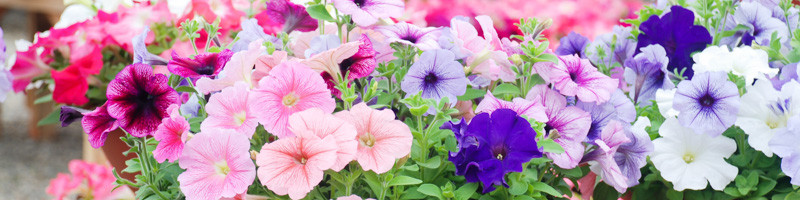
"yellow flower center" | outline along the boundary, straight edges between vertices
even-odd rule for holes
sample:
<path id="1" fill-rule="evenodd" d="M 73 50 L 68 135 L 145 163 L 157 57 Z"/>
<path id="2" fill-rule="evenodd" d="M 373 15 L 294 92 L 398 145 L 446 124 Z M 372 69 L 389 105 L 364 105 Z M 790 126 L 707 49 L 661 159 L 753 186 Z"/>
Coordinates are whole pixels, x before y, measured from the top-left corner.
<path id="1" fill-rule="evenodd" d="M 246 112 L 244 111 L 237 113 L 234 116 L 234 120 L 237 126 L 241 126 L 245 121 L 247 117 Z"/>
<path id="2" fill-rule="evenodd" d="M 215 164 L 215 169 L 217 173 L 217 174 L 224 175 L 228 175 L 229 171 L 230 173 L 230 168 L 227 163 L 226 161 L 222 161 Z"/>
<path id="3" fill-rule="evenodd" d="M 368 131 L 367 133 L 359 137 L 359 142 L 362 146 L 373 147 L 375 143 L 375 137 L 371 134 Z"/>
<path id="4" fill-rule="evenodd" d="M 693 154 L 689 153 L 687 153 L 683 156 L 683 160 L 688 164 L 693 162 L 695 158 Z"/>
<path id="5" fill-rule="evenodd" d="M 290 93 L 284 96 L 282 100 L 283 105 L 290 107 L 295 106 L 299 101 L 299 96 L 297 96 L 294 92 L 290 92 Z"/>

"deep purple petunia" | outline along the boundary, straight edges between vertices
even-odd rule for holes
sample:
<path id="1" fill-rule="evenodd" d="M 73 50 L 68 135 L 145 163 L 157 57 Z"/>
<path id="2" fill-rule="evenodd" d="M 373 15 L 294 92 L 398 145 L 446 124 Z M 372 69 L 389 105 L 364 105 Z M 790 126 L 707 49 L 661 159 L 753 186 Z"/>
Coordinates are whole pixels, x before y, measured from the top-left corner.
<path id="1" fill-rule="evenodd" d="M 727 74 L 720 72 L 705 72 L 697 74 L 692 80 L 685 80 L 680 82 L 677 87 L 677 91 L 673 100 L 673 108 L 680 112 L 678 119 L 682 126 L 692 128 L 696 134 L 708 134 L 713 137 L 718 136 L 733 124 L 736 120 L 740 104 L 738 88 L 734 83 L 729 81 Z"/>
<path id="2" fill-rule="evenodd" d="M 773 17 L 772 12 L 768 7 L 756 2 L 742 2 L 736 9 L 733 15 L 729 15 L 726 20 L 725 28 L 728 30 L 732 30 L 739 25 L 744 25 L 750 29 L 739 31 L 735 34 L 733 36 L 721 39 L 720 43 L 738 46 L 739 42 L 745 45 L 751 45 L 753 41 L 761 45 L 769 45 L 772 34 L 776 32 L 781 42 L 789 41 L 790 37 L 789 32 L 787 28 L 787 24 L 777 18 Z"/>
<path id="3" fill-rule="evenodd" d="M 404 1 L 400 0 L 333 0 L 333 3 L 336 9 L 345 14 L 351 15 L 352 19 L 358 26 L 365 27 L 370 26 L 378 22 L 380 18 L 399 17 L 403 15 L 404 7 Z"/>
<path id="4" fill-rule="evenodd" d="M 242 20 L 241 25 L 242 30 L 236 36 L 238 39 L 234 44 L 231 49 L 233 52 L 237 52 L 247 50 L 249 45 L 253 42 L 259 40 L 272 43 L 275 47 L 277 51 L 283 48 L 283 44 L 280 39 L 274 36 L 266 34 L 261 26 L 257 24 L 257 20 L 252 18 L 246 20 Z"/>
<path id="5" fill-rule="evenodd" d="M 577 54 L 580 58 L 586 58 L 585 49 L 590 43 L 589 39 L 582 35 L 573 31 L 566 36 L 560 39 L 559 44 L 555 51 L 556 55 L 573 55 Z"/>
<path id="6" fill-rule="evenodd" d="M 287 0 L 272 0 L 267 2 L 267 8 L 266 13 L 268 17 L 278 23 L 283 24 L 283 32 L 289 33 L 295 30 L 306 32 L 317 30 L 319 24 L 317 20 L 311 17 L 304 6 L 295 4 Z"/>
<path id="7" fill-rule="evenodd" d="M 467 182 L 482 182 L 484 194 L 494 190 L 493 184 L 509 187 L 503 177 L 510 172 L 522 172 L 522 164 L 533 158 L 541 157 L 542 153 L 536 144 L 536 133 L 531 127 L 527 120 L 519 116 L 514 111 L 507 109 L 498 109 L 490 114 L 482 113 L 473 118 L 471 122 L 464 128 L 464 121 L 458 124 L 447 122 L 440 128 L 453 130 L 459 142 L 459 151 L 450 153 L 449 160 L 456 165 L 456 175 L 465 176 Z"/>
<path id="8" fill-rule="evenodd" d="M 389 43 L 396 42 L 415 46 L 424 51 L 428 50 L 437 49 L 439 48 L 437 39 L 441 33 L 441 29 L 431 27 L 421 28 L 415 25 L 400 21 L 400 22 L 390 26 L 382 26 L 375 29 L 386 36 Z"/>
<path id="9" fill-rule="evenodd" d="M 135 137 L 143 137 L 152 134 L 160 123 L 162 119 L 169 116 L 167 109 L 170 105 L 179 103 L 179 96 L 177 92 L 168 85 L 168 78 L 162 74 L 154 74 L 152 66 L 143 64 L 133 64 L 128 66 L 118 73 L 115 79 L 108 84 L 107 95 L 108 100 L 106 104 L 107 106 L 108 114 L 116 120 L 120 127 Z"/>
<path id="10" fill-rule="evenodd" d="M 669 62 L 669 58 L 667 58 L 664 48 L 656 44 L 642 48 L 641 52 L 632 59 L 628 59 L 623 66 L 627 68 L 625 74 L 627 81 L 632 83 L 633 87 L 629 93 L 635 102 L 642 106 L 650 105 L 655 98 L 655 92 L 659 89 L 670 89 L 674 88 L 674 84 L 669 80 L 667 66 Z"/>
<path id="11" fill-rule="evenodd" d="M 694 25 L 694 13 L 691 11 L 680 6 L 672 6 L 670 12 L 660 17 L 654 15 L 640 25 L 640 29 L 642 32 L 638 37 L 638 42 L 636 48 L 636 54 L 640 53 L 642 48 L 654 44 L 658 44 L 665 48 L 666 53 L 670 61 L 667 70 L 671 72 L 676 71 L 684 71 L 683 75 L 691 79 L 694 74 L 692 67 L 693 61 L 690 56 L 693 52 L 702 50 L 712 42 L 712 38 L 708 31 L 704 26 Z"/>
<path id="12" fill-rule="evenodd" d="M 133 55 L 133 63 L 141 63 L 151 65 L 166 65 L 168 61 L 160 56 L 155 55 L 151 53 L 147 50 L 145 40 L 150 31 L 149 27 L 145 27 L 142 33 L 134 37 L 132 42 L 133 50 L 134 50 Z"/>
<path id="13" fill-rule="evenodd" d="M 194 59 L 187 57 L 182 57 L 174 51 L 172 53 L 172 58 L 167 65 L 170 72 L 179 76 L 187 78 L 197 79 L 204 77 L 212 78 L 218 75 L 225 65 L 231 59 L 233 52 L 227 49 L 225 49 L 218 53 L 202 53 L 195 56 Z"/>
<path id="14" fill-rule="evenodd" d="M 107 108 L 107 104 L 97 107 L 94 111 L 86 113 L 81 120 L 81 124 L 85 133 L 89 136 L 88 140 L 90 144 L 93 148 L 99 148 L 103 146 L 109 132 L 116 130 L 119 127 L 116 119 L 112 117 L 108 112 Z"/>
<path id="15" fill-rule="evenodd" d="M 438 49 L 423 52 L 417 61 L 410 67 L 408 72 L 403 79 L 401 83 L 401 89 L 408 95 L 414 95 L 422 91 L 421 98 L 434 99 L 438 101 L 447 96 L 449 102 L 455 102 L 458 96 L 462 95 L 466 92 L 467 82 L 462 65 L 456 61 L 452 52 L 445 50 Z"/>
<path id="16" fill-rule="evenodd" d="M 61 106 L 60 113 L 59 121 L 61 122 L 61 127 L 66 127 L 77 120 L 80 120 L 84 115 L 86 113 L 90 112 L 90 111 L 75 107 L 69 106 Z"/>
<path id="17" fill-rule="evenodd" d="M 562 146 L 565 152 L 560 154 L 552 153 L 547 153 L 548 158 L 552 159 L 555 164 L 561 168 L 570 169 L 577 166 L 583 156 L 585 148 L 583 143 L 587 136 L 591 123 L 590 114 L 574 106 L 567 106 L 566 98 L 542 83 L 533 87 L 526 97 L 526 99 L 534 101 L 540 101 L 545 107 L 545 112 L 548 118 L 545 128 L 545 134 L 549 137 L 553 137 L 555 142 Z M 548 136 L 552 134 L 558 134 L 553 136 Z"/>

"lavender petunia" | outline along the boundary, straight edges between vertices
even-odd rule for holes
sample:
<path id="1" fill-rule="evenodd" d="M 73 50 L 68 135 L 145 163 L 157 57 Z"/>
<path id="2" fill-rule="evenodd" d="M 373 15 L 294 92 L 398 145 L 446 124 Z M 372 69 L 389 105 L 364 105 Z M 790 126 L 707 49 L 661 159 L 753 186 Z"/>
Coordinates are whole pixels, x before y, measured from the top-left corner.
<path id="1" fill-rule="evenodd" d="M 615 63 L 624 64 L 628 58 L 632 57 L 637 49 L 636 42 L 631 34 L 632 28 L 628 27 L 614 26 L 612 33 L 603 34 L 596 37 L 594 42 L 592 42 L 586 50 L 586 55 L 593 63 L 605 65 L 610 68 Z M 605 57 L 600 58 L 599 50 L 603 50 Z"/>
<path id="2" fill-rule="evenodd" d="M 141 34 L 137 35 L 133 38 L 132 44 L 134 52 L 133 53 L 133 63 L 141 63 L 149 65 L 165 65 L 169 62 L 167 60 L 159 56 L 153 54 L 148 51 L 146 47 L 145 40 L 150 31 L 149 27 L 145 27 Z"/>
<path id="3" fill-rule="evenodd" d="M 590 114 L 574 106 L 567 106 L 566 98 L 555 91 L 542 84 L 533 87 L 526 97 L 526 99 L 539 102 L 545 105 L 545 112 L 548 118 L 545 128 L 545 134 L 556 139 L 553 140 L 562 146 L 565 152 L 560 154 L 552 153 L 547 153 L 548 157 L 558 166 L 562 168 L 569 169 L 576 167 L 582 159 L 585 149 L 583 142 L 587 137 L 591 121 Z"/>
<path id="4" fill-rule="evenodd" d="M 167 65 L 170 72 L 179 76 L 187 78 L 198 79 L 204 77 L 212 78 L 217 76 L 233 55 L 233 52 L 227 49 L 225 49 L 218 53 L 203 53 L 195 55 L 194 59 L 187 57 L 182 57 L 174 51 L 172 53 L 172 58 Z"/>
<path id="5" fill-rule="evenodd" d="M 561 38 L 559 42 L 559 46 L 555 50 L 556 55 L 573 55 L 577 54 L 577 56 L 582 58 L 586 58 L 585 49 L 590 43 L 589 39 L 582 35 L 573 31 L 566 36 Z"/>
<path id="6" fill-rule="evenodd" d="M 12 73 L 7 69 L 4 67 L 0 67 L 0 103 L 4 102 L 7 97 L 6 95 L 10 92 L 12 91 L 13 87 L 12 88 L 13 84 L 14 77 Z"/>
<path id="7" fill-rule="evenodd" d="M 456 175 L 465 176 L 467 182 L 482 182 L 484 194 L 494 190 L 493 184 L 508 187 L 504 177 L 508 172 L 523 172 L 522 164 L 533 158 L 541 157 L 542 153 L 536 144 L 536 133 L 531 127 L 527 120 L 518 116 L 516 112 L 508 109 L 499 109 L 491 113 L 482 113 L 473 118 L 467 127 L 463 128 L 463 121 L 457 125 L 447 121 L 441 129 L 450 129 L 460 136 L 456 139 L 461 142 L 459 151 L 450 153 L 449 160 L 456 165 Z"/>
<path id="8" fill-rule="evenodd" d="M 800 114 L 791 118 L 787 122 L 787 127 L 775 133 L 775 136 L 770 140 L 769 145 L 775 154 L 782 158 L 781 161 L 781 168 L 784 173 L 791 178 L 791 184 L 796 185 L 800 185 L 800 146 L 796 145 L 800 142 Z"/>
<path id="9" fill-rule="evenodd" d="M 630 95 L 636 103 L 642 106 L 650 105 L 655 98 L 655 92 L 659 89 L 670 89 L 674 88 L 674 84 L 669 79 L 667 68 L 669 60 L 663 47 L 656 44 L 642 48 L 642 52 L 638 54 L 632 59 L 628 59 L 624 65 L 626 68 L 625 76 L 627 81 L 633 84 L 633 88 L 630 93 Z"/>
<path id="10" fill-rule="evenodd" d="M 536 120 L 540 122 L 547 122 L 548 119 L 544 111 L 544 106 L 538 101 L 532 101 L 521 98 L 515 98 L 510 102 L 498 99 L 489 91 L 484 95 L 484 99 L 479 103 L 475 109 L 475 113 L 491 113 L 496 110 L 501 109 L 509 109 L 514 111 L 520 115 L 523 115 Z"/>
<path id="11" fill-rule="evenodd" d="M 347 15 L 351 15 L 352 19 L 358 26 L 365 27 L 370 26 L 378 22 L 380 18 L 398 17 L 402 16 L 405 6 L 403 0 L 333 0 L 333 3 L 337 10 Z"/>
<path id="12" fill-rule="evenodd" d="M 161 74 L 154 74 L 152 66 L 143 64 L 133 64 L 128 66 L 118 73 L 115 79 L 108 84 L 107 95 L 108 100 L 106 104 L 109 115 L 118 121 L 119 126 L 135 137 L 143 137 L 153 133 L 164 117 L 168 117 L 167 109 L 170 105 L 179 103 L 179 96 L 176 91 L 168 85 L 168 78 Z"/>
<path id="13" fill-rule="evenodd" d="M 272 0 L 267 2 L 267 8 L 266 13 L 268 17 L 278 23 L 283 24 L 283 32 L 289 33 L 295 30 L 303 32 L 307 32 L 316 30 L 319 24 L 317 20 L 311 17 L 304 6 L 295 4 L 287 0 Z"/>
<path id="14" fill-rule="evenodd" d="M 702 50 L 712 42 L 712 38 L 708 31 L 704 26 L 694 25 L 694 12 L 680 6 L 672 6 L 670 12 L 660 17 L 654 15 L 640 25 L 640 29 L 642 32 L 638 37 L 638 42 L 636 48 L 636 54 L 640 53 L 642 48 L 654 44 L 658 44 L 665 48 L 666 54 L 670 61 L 667 68 L 668 72 L 679 71 L 683 71 L 683 75 L 691 79 L 694 74 L 692 67 L 693 61 L 690 56 L 693 52 Z"/>
<path id="15" fill-rule="evenodd" d="M 439 48 L 437 40 L 441 33 L 441 29 L 431 27 L 421 28 L 415 25 L 404 22 L 400 22 L 390 26 L 381 26 L 375 29 L 386 36 L 389 43 L 397 42 L 418 47 L 421 50 L 425 51 Z"/>
<path id="16" fill-rule="evenodd" d="M 3 39 L 3 30 L 4 29 L 0 28 L 0 69 L 5 69 L 7 58 L 7 47 L 4 40 Z"/>
<path id="17" fill-rule="evenodd" d="M 259 40 L 272 43 L 276 47 L 276 51 L 282 49 L 282 43 L 280 39 L 274 36 L 266 34 L 261 26 L 258 25 L 256 19 L 250 18 L 252 19 L 242 20 L 241 25 L 242 31 L 237 34 L 236 36 L 238 39 L 234 44 L 231 50 L 234 52 L 238 52 L 240 51 L 247 50 L 250 43 Z"/>
<path id="18" fill-rule="evenodd" d="M 615 188 L 619 193 L 624 193 L 628 187 L 629 177 L 626 177 L 622 172 L 620 167 L 614 158 L 621 145 L 630 142 L 630 140 L 625 133 L 627 128 L 624 123 L 614 120 L 612 120 L 607 126 L 603 128 L 601 135 L 592 142 L 598 147 L 585 155 L 583 159 L 591 164 L 590 169 L 601 176 L 604 182 Z"/>
<path id="19" fill-rule="evenodd" d="M 599 105 L 594 103 L 578 101 L 575 106 L 589 113 L 591 117 L 591 124 L 587 136 L 586 142 L 594 145 L 594 140 L 599 139 L 601 132 L 610 121 L 619 121 L 629 123 L 633 122 L 633 121 L 636 116 L 636 111 L 632 103 L 624 94 L 621 90 L 617 90 L 612 94 L 612 98 L 607 102 Z"/>
<path id="20" fill-rule="evenodd" d="M 705 72 L 697 74 L 692 80 L 686 80 L 682 81 L 678 84 L 676 93 L 673 101 L 673 108 L 680 112 L 678 119 L 682 126 L 692 128 L 696 134 L 707 134 L 713 137 L 718 136 L 733 124 L 736 120 L 740 104 L 738 88 L 734 83 L 729 81 L 727 74 L 720 72 Z"/>
<path id="21" fill-rule="evenodd" d="M 777 76 L 770 78 L 774 88 L 777 90 L 781 89 L 783 85 L 793 80 L 798 80 L 800 77 L 800 68 L 798 68 L 798 63 L 793 63 L 786 65 L 780 69 L 780 74 Z"/>
<path id="22" fill-rule="evenodd" d="M 306 58 L 310 58 L 314 55 L 328 50 L 333 49 L 341 45 L 341 40 L 337 35 L 329 34 L 315 36 L 311 41 L 308 49 L 305 50 L 304 55 Z"/>
<path id="23" fill-rule="evenodd" d="M 449 51 L 438 49 L 423 52 L 417 61 L 410 67 L 408 72 L 403 79 L 401 83 L 401 89 L 408 95 L 414 95 L 421 91 L 421 98 L 434 99 L 438 101 L 447 96 L 449 102 L 454 102 L 458 96 L 462 95 L 466 92 L 467 82 L 462 65 L 456 61 L 454 55 Z"/>
<path id="24" fill-rule="evenodd" d="M 450 28 L 444 27 L 446 28 L 442 28 L 440 32 L 441 34 L 437 40 L 438 45 L 442 49 L 450 51 L 455 55 L 455 59 L 459 60 L 464 59 L 471 55 L 470 52 L 460 47 L 462 44 L 456 44 L 462 42 L 455 37 Z"/>
<path id="25" fill-rule="evenodd" d="M 639 180 L 642 175 L 640 169 L 647 164 L 647 158 L 654 150 L 654 145 L 644 128 L 651 125 L 649 119 L 645 117 L 640 117 L 633 125 L 633 126 L 626 129 L 625 134 L 631 141 L 620 145 L 613 157 L 616 162 L 619 166 L 621 171 L 628 179 L 627 185 L 631 187 L 639 184 Z"/>
<path id="26" fill-rule="evenodd" d="M 786 23 L 777 18 L 772 17 L 772 11 L 768 8 L 758 3 L 752 2 L 742 2 L 736 9 L 733 15 L 727 17 L 725 26 L 727 30 L 731 30 L 739 25 L 743 25 L 749 28 L 749 30 L 739 31 L 733 36 L 721 39 L 721 43 L 734 46 L 738 46 L 739 40 L 742 44 L 751 45 L 753 41 L 761 45 L 768 45 L 771 39 L 772 34 L 777 32 L 777 35 L 782 43 L 789 40 L 789 34 Z"/>

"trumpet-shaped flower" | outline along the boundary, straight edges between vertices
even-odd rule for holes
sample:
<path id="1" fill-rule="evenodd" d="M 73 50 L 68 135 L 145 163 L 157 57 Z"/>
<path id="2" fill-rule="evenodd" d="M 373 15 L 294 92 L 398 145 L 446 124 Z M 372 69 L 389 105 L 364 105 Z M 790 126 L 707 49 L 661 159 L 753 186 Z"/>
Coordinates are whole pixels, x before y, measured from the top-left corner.
<path id="1" fill-rule="evenodd" d="M 93 111 L 86 113 L 81 120 L 81 124 L 85 133 L 89 136 L 89 141 L 90 145 L 94 148 L 99 148 L 103 146 L 109 132 L 116 130 L 118 127 L 117 120 L 109 115 L 107 108 L 107 104 L 103 104 L 102 106 L 98 107 Z"/>
<path id="2" fill-rule="evenodd" d="M 617 87 L 618 81 L 607 76 L 597 70 L 588 60 L 580 58 L 574 55 L 559 56 L 559 64 L 553 64 L 555 63 L 534 65 L 534 69 L 547 83 L 551 83 L 563 94 L 567 96 L 575 96 L 582 101 L 587 102 L 595 102 L 598 104 L 608 101 L 612 93 Z"/>
<path id="3" fill-rule="evenodd" d="M 626 68 L 625 76 L 628 82 L 633 83 L 633 88 L 630 93 L 633 100 L 643 106 L 651 105 L 651 100 L 655 100 L 655 94 L 658 89 L 671 89 L 675 87 L 673 83 L 669 79 L 667 68 L 669 62 L 669 58 L 667 58 L 664 48 L 656 44 L 642 48 L 642 52 L 637 55 L 632 59 L 628 59 L 624 64 Z"/>
<path id="4" fill-rule="evenodd" d="M 558 48 L 556 48 L 555 53 L 560 56 L 569 55 L 577 55 L 578 57 L 585 58 L 585 51 L 584 51 L 589 44 L 590 43 L 589 39 L 582 35 L 573 31 L 566 36 L 560 39 Z"/>
<path id="5" fill-rule="evenodd" d="M 800 185 L 800 160 L 800 149 L 797 144 L 800 142 L 800 115 L 797 115 L 787 120 L 787 128 L 775 132 L 775 137 L 770 140 L 769 143 L 770 148 L 781 158 L 781 168 L 784 174 L 791 177 L 791 184 L 796 185 Z"/>
<path id="6" fill-rule="evenodd" d="M 157 127 L 163 119 L 169 116 L 167 109 L 170 105 L 179 103 L 179 98 L 177 92 L 169 86 L 167 77 L 161 74 L 154 74 L 151 66 L 143 64 L 131 64 L 118 73 L 116 78 L 109 83 L 107 91 L 107 107 L 109 115 L 116 119 L 119 126 L 135 137 L 143 137 L 151 134 L 156 131 Z"/>
<path id="7" fill-rule="evenodd" d="M 680 6 L 671 6 L 670 12 L 660 17 L 655 15 L 650 17 L 648 20 L 642 23 L 640 28 L 642 32 L 638 37 L 638 42 L 636 48 L 636 54 L 640 53 L 642 48 L 654 44 L 658 44 L 665 48 L 669 62 L 667 70 L 671 72 L 677 71 L 679 72 L 683 71 L 683 75 L 691 79 L 694 74 L 692 67 L 691 53 L 704 49 L 706 45 L 711 44 L 712 38 L 708 31 L 704 26 L 694 25 L 694 18 L 695 14 L 691 11 Z"/>
<path id="8" fill-rule="evenodd" d="M 413 139 L 409 127 L 401 121 L 395 119 L 394 113 L 390 110 L 376 110 L 371 108 L 364 103 L 359 103 L 347 111 L 342 111 L 334 115 L 354 125 L 357 131 L 358 151 L 355 158 L 364 170 L 371 170 L 377 173 L 383 173 L 389 171 L 395 163 L 395 159 L 398 159 L 408 155 L 411 149 Z"/>
<path id="9" fill-rule="evenodd" d="M 260 182 L 272 191 L 279 195 L 288 195 L 292 199 L 300 199 L 305 197 L 324 177 L 324 171 L 330 168 L 336 162 L 337 154 L 337 147 L 335 137 L 326 137 L 322 139 L 317 138 L 299 137 L 294 137 L 290 138 L 283 138 L 263 146 L 259 154 L 257 155 L 256 162 L 258 166 L 258 175 Z"/>
<path id="10" fill-rule="evenodd" d="M 685 80 L 679 83 L 676 92 L 673 103 L 673 108 L 680 112 L 678 119 L 683 126 L 692 128 L 695 133 L 717 136 L 730 127 L 736 120 L 736 116 L 738 112 L 740 103 L 738 90 L 736 85 L 728 80 L 726 74 L 718 72 L 697 73 L 692 80 Z"/>
<path id="11" fill-rule="evenodd" d="M 547 135 L 558 134 L 553 136 L 555 142 L 561 145 L 565 151 L 564 153 L 547 153 L 548 157 L 552 159 L 555 164 L 562 168 L 569 169 L 576 167 L 582 159 L 585 148 L 582 142 L 586 139 L 591 123 L 591 119 L 590 114 L 574 106 L 567 106 L 566 98 L 546 86 L 541 84 L 533 87 L 526 97 L 526 99 L 531 100 L 538 101 L 545 106 L 545 112 L 548 118 L 545 129 Z"/>
<path id="12" fill-rule="evenodd" d="M 218 129 L 227 129 L 252 137 L 258 124 L 255 113 L 255 105 L 251 103 L 249 87 L 247 84 L 238 81 L 235 86 L 223 89 L 222 92 L 214 94 L 210 97 L 209 101 L 205 108 L 209 116 L 201 123 L 201 130 Z"/>
<path id="13" fill-rule="evenodd" d="M 253 80 L 253 68 L 256 64 L 258 58 L 261 53 L 267 51 L 259 41 L 256 41 L 251 43 L 247 50 L 234 53 L 220 73 L 226 75 L 223 77 L 219 77 L 216 79 L 212 79 L 208 77 L 201 77 L 197 82 L 197 88 L 199 92 L 206 94 L 218 91 L 228 87 L 234 86 L 236 82 L 242 81 L 250 85 L 257 85 Z"/>
<path id="14" fill-rule="evenodd" d="M 337 10 L 347 15 L 351 15 L 352 19 L 358 26 L 365 27 L 370 26 L 378 22 L 380 18 L 399 17 L 403 15 L 403 11 L 405 6 L 403 0 L 334 0 L 333 3 Z"/>
<path id="15" fill-rule="evenodd" d="M 544 107 L 539 101 L 532 101 L 521 98 L 514 98 L 512 102 L 505 101 L 497 98 L 489 91 L 475 109 L 475 113 L 491 113 L 499 109 L 509 109 L 515 112 L 520 115 L 524 115 L 528 117 L 536 120 L 540 122 L 547 122 L 548 120 Z"/>
<path id="16" fill-rule="evenodd" d="M 185 142 L 186 142 L 189 135 L 190 126 L 188 122 L 179 112 L 180 107 L 176 104 L 170 106 L 167 110 L 170 117 L 164 118 L 154 134 L 154 138 L 159 142 L 156 148 L 153 152 L 153 155 L 156 160 L 161 163 L 169 159 L 172 162 L 176 161 L 180 156 L 183 150 Z"/>
<path id="17" fill-rule="evenodd" d="M 207 77 L 212 78 L 218 75 L 223 68 L 231 59 L 233 52 L 227 49 L 225 49 L 218 53 L 202 53 L 195 56 L 194 59 L 179 56 L 174 50 L 172 53 L 172 58 L 167 65 L 170 72 L 183 77 L 196 79 L 202 77 Z"/>
<path id="18" fill-rule="evenodd" d="M 637 47 L 636 40 L 632 39 L 631 31 L 632 28 L 628 27 L 614 26 L 612 33 L 603 34 L 596 37 L 594 42 L 592 42 L 586 50 L 586 57 L 595 64 L 602 64 L 608 67 L 610 67 L 617 63 L 624 65 L 629 58 L 633 57 Z M 605 56 L 601 57 L 600 51 L 604 52 Z"/>
<path id="19" fill-rule="evenodd" d="M 626 136 L 630 139 L 630 142 L 621 144 L 614 155 L 614 159 L 619 166 L 622 173 L 625 177 L 628 177 L 627 186 L 631 187 L 639 184 L 639 180 L 642 174 L 640 169 L 647 164 L 647 158 L 654 151 L 653 143 L 645 130 L 646 127 L 650 126 L 650 122 L 648 118 L 644 117 L 639 117 L 635 123 L 625 132 Z"/>
<path id="20" fill-rule="evenodd" d="M 434 99 L 438 101 L 446 97 L 449 102 L 455 102 L 458 96 L 462 95 L 466 92 L 467 80 L 463 72 L 463 67 L 458 62 L 454 60 L 454 53 L 444 50 L 430 50 L 423 53 L 420 57 L 410 68 L 408 72 L 403 79 L 401 86 L 402 90 L 409 96 L 414 95 L 421 91 L 421 97 L 424 98 Z"/>
<path id="21" fill-rule="evenodd" d="M 767 76 L 772 77 L 778 74 L 779 69 L 775 68 L 770 68 L 769 63 L 769 58 L 766 52 L 762 50 L 754 49 L 748 46 L 734 48 L 733 51 L 728 51 L 728 46 L 710 46 L 701 52 L 693 55 L 695 63 L 693 67 L 696 73 L 707 72 L 705 71 L 732 73 L 741 76 L 745 78 L 746 83 L 751 83 L 756 79 L 766 79 Z"/>
<path id="22" fill-rule="evenodd" d="M 295 30 L 306 32 L 316 30 L 319 24 L 317 20 L 311 17 L 304 6 L 295 4 L 287 0 L 274 0 L 267 2 L 266 15 L 272 20 L 277 23 L 283 24 L 283 32 L 290 33 Z"/>
<path id="23" fill-rule="evenodd" d="M 789 124 L 789 119 L 794 116 L 800 115 L 800 84 L 795 81 L 791 81 L 783 85 L 780 91 L 775 90 L 769 81 L 760 79 L 752 85 L 746 85 L 747 92 L 741 97 L 741 104 L 746 106 L 741 107 L 736 120 L 735 124 L 741 128 L 748 136 L 748 143 L 755 149 L 761 151 L 768 156 L 772 156 L 773 151 L 770 147 L 769 143 L 777 132 L 784 131 Z"/>
<path id="24" fill-rule="evenodd" d="M 289 121 L 289 128 L 296 136 L 301 137 L 322 139 L 330 136 L 334 137 L 338 148 L 335 162 L 331 169 L 335 171 L 340 171 L 349 163 L 355 159 L 358 146 L 358 142 L 356 139 L 357 132 L 355 127 L 351 124 L 343 120 L 323 111 L 318 108 L 313 108 L 296 113 L 290 116 Z"/>
<path id="25" fill-rule="evenodd" d="M 185 149 L 179 159 L 178 163 L 180 167 L 187 170 L 179 175 L 177 179 L 180 183 L 181 192 L 186 195 L 186 199 L 210 199 L 231 198 L 239 194 L 246 192 L 248 187 L 254 181 L 256 174 L 255 166 L 249 155 L 250 143 L 245 135 L 230 131 L 214 130 L 199 133 L 186 143 Z"/>
<path id="26" fill-rule="evenodd" d="M 604 182 L 615 188 L 618 192 L 623 193 L 631 186 L 628 185 L 629 179 L 621 170 L 620 166 L 616 161 L 614 157 L 622 144 L 628 143 L 632 140 L 625 135 L 626 128 L 621 121 L 612 120 L 608 125 L 604 127 L 600 136 L 600 137 L 593 142 L 599 147 L 583 157 L 585 160 L 589 160 L 591 170 L 601 176 Z"/>
<path id="27" fill-rule="evenodd" d="M 390 26 L 381 26 L 376 29 L 387 37 L 388 42 L 398 42 L 404 44 L 415 46 L 421 50 L 425 51 L 439 48 L 437 40 L 440 34 L 440 29 L 431 27 L 423 28 L 402 21 Z"/>
<path id="28" fill-rule="evenodd" d="M 133 48 L 133 63 L 141 63 L 151 65 L 165 65 L 169 62 L 167 60 L 151 53 L 147 50 L 146 45 L 146 38 L 150 31 L 149 27 L 145 27 L 141 34 L 137 35 L 133 38 L 132 44 Z"/>

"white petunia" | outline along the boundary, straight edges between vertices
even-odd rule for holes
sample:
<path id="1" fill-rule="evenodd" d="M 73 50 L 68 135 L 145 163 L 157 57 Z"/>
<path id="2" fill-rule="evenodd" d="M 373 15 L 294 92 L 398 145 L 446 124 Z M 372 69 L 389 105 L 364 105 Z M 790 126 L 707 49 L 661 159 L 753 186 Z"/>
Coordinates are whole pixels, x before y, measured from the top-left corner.
<path id="1" fill-rule="evenodd" d="M 654 165 L 665 179 L 673 184 L 675 190 L 682 191 L 686 189 L 699 190 L 705 189 L 709 183 L 713 189 L 721 191 L 735 178 L 739 169 L 723 160 L 729 157 L 736 151 L 736 145 L 735 141 L 724 136 L 712 137 L 706 134 L 693 133 L 693 129 L 681 126 L 677 119 L 673 117 L 667 117 L 666 121 L 661 126 L 659 132 L 661 137 L 654 140 L 654 152 L 650 159 Z"/>
<path id="2" fill-rule="evenodd" d="M 730 51 L 727 46 L 709 46 L 701 52 L 692 55 L 692 59 L 696 62 L 692 67 L 695 73 L 710 72 L 708 71 L 716 72 L 721 71 L 726 73 L 732 71 L 733 60 L 732 55 Z"/>
<path id="3" fill-rule="evenodd" d="M 730 52 L 726 46 L 709 46 L 701 52 L 693 55 L 692 57 L 695 62 L 692 68 L 696 73 L 709 72 L 707 71 L 731 73 L 738 76 L 744 77 L 747 83 L 752 83 L 754 79 L 763 79 L 767 76 L 772 77 L 778 74 L 779 69 L 769 67 L 769 59 L 768 55 L 765 51 L 747 46 L 739 47 L 735 48 Z"/>
<path id="4" fill-rule="evenodd" d="M 770 81 L 766 80 L 757 80 L 755 84 L 746 86 L 748 92 L 742 96 L 741 101 L 742 105 L 748 105 L 741 107 L 735 125 L 739 126 L 748 136 L 748 143 L 755 149 L 760 151 L 771 157 L 773 153 L 768 144 L 776 132 L 785 128 L 790 117 L 800 114 L 800 83 L 795 81 L 791 81 L 783 85 L 780 91 L 775 90 Z"/>
<path id="5" fill-rule="evenodd" d="M 656 103 L 662 116 L 669 118 L 672 117 L 676 117 L 680 112 L 672 107 L 673 103 L 673 99 L 677 90 L 677 88 L 672 88 L 674 89 L 670 89 L 666 90 L 662 89 L 657 90 L 655 100 L 656 98 Z"/>

